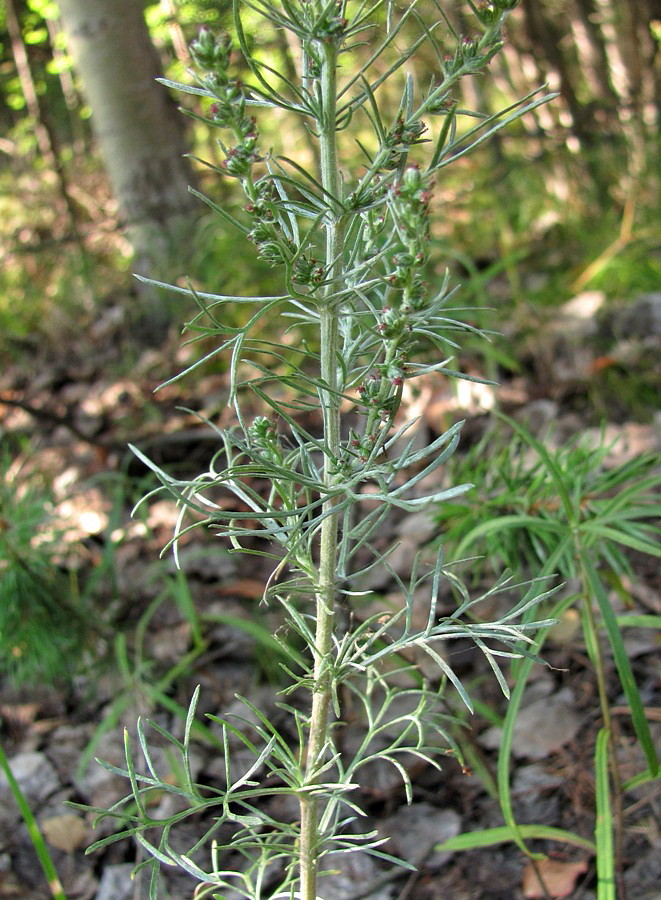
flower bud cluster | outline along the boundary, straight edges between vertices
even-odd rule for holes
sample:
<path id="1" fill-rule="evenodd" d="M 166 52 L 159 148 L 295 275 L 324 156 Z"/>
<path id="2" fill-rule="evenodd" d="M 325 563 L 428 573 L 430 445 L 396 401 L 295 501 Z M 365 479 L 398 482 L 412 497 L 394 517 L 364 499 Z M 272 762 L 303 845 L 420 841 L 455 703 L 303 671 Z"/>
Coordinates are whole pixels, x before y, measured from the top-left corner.
<path id="1" fill-rule="evenodd" d="M 371 406 L 378 402 L 381 385 L 382 375 L 378 369 L 373 369 L 367 376 L 358 389 L 360 395 L 362 400 Z"/>
<path id="2" fill-rule="evenodd" d="M 383 232 L 385 225 L 386 217 L 382 207 L 388 188 L 377 173 L 370 182 L 361 186 L 347 196 L 344 206 L 348 212 L 360 212 L 361 224 L 361 235 L 363 243 L 363 253 L 367 259 L 377 251 L 379 239 Z"/>
<path id="3" fill-rule="evenodd" d="M 474 61 L 480 61 L 481 55 L 480 39 L 475 36 L 464 36 L 461 40 L 458 46 L 457 53 L 458 59 L 465 64 L 469 64 Z"/>
<path id="4" fill-rule="evenodd" d="M 383 169 L 390 170 L 398 168 L 403 155 L 410 146 L 419 143 L 422 135 L 426 130 L 426 125 L 420 120 L 406 122 L 403 116 L 399 116 L 386 138 L 385 143 L 387 155 L 383 165 Z"/>
<path id="5" fill-rule="evenodd" d="M 474 36 L 466 36 L 461 39 L 456 48 L 454 55 L 446 57 L 444 61 L 445 76 L 451 76 L 458 73 L 477 72 L 490 60 L 498 43 L 501 38 L 500 27 L 507 14 L 517 6 L 520 0 L 487 0 L 476 7 L 471 4 L 480 23 L 486 30 L 484 37 Z"/>
<path id="6" fill-rule="evenodd" d="M 390 186 L 386 200 L 389 220 L 395 225 L 395 240 L 389 259 L 394 268 L 385 278 L 389 286 L 390 302 L 382 307 L 375 328 L 383 343 L 383 363 L 371 370 L 358 389 L 367 418 L 365 435 L 355 448 L 360 459 L 369 458 L 372 449 L 393 420 L 401 401 L 403 385 L 408 373 L 407 359 L 414 337 L 414 322 L 426 305 L 426 286 L 421 272 L 426 262 L 429 227 L 429 206 L 431 195 L 427 180 L 416 165 L 408 165 L 400 178 Z M 375 233 L 386 227 L 384 218 L 370 210 L 362 215 L 367 222 L 364 226 L 364 240 L 374 240 Z"/>
<path id="7" fill-rule="evenodd" d="M 462 37 L 455 50 L 454 55 L 445 57 L 444 62 L 445 77 L 451 77 L 458 73 L 464 74 L 473 72 L 477 73 L 491 57 L 493 53 L 491 44 L 484 45 L 479 36 L 470 35 Z M 500 17 L 501 12 L 495 15 L 494 22 Z M 484 19 L 484 24 L 490 24 Z M 485 12 L 485 16 L 491 15 Z"/>
<path id="8" fill-rule="evenodd" d="M 387 420 L 395 410 L 394 405 L 397 400 L 396 395 L 404 382 L 406 371 L 403 364 L 391 363 L 379 365 L 370 372 L 358 389 L 361 399 L 366 406 L 376 411 L 380 419 Z M 389 388 L 396 387 L 395 393 Z"/>
<path id="9" fill-rule="evenodd" d="M 426 110 L 429 114 L 436 115 L 441 115 L 450 113 L 455 108 L 456 102 L 452 97 L 445 93 L 437 97 L 433 97 L 434 93 L 438 90 L 438 86 L 432 90 L 426 104 Z"/>
<path id="10" fill-rule="evenodd" d="M 405 315 L 416 309 L 420 308 L 424 300 L 424 283 L 421 278 L 420 270 L 425 264 L 427 257 L 427 245 L 429 238 L 429 204 L 432 194 L 418 167 L 410 164 L 405 170 L 401 179 L 392 185 L 388 202 L 389 210 L 394 221 L 397 234 L 399 240 L 390 259 L 395 268 L 387 279 L 392 286 L 403 290 L 400 311 Z"/>
<path id="11" fill-rule="evenodd" d="M 358 390 L 367 419 L 365 432 L 362 436 L 352 432 L 349 442 L 349 447 L 353 454 L 357 454 L 359 460 L 364 463 L 368 460 L 379 440 L 389 428 L 401 403 L 402 389 L 407 374 L 406 357 L 405 352 L 396 352 L 393 356 L 394 361 L 383 363 L 374 368 L 363 381 Z"/>
<path id="12" fill-rule="evenodd" d="M 402 146 L 407 147 L 418 142 L 421 136 L 426 131 L 426 126 L 422 121 L 418 120 L 411 122 L 405 122 L 404 118 L 400 115 L 387 137 L 387 142 L 389 146 Z"/>
<path id="13" fill-rule="evenodd" d="M 306 0 L 302 0 L 302 22 L 306 33 L 303 43 L 305 62 L 305 75 L 309 78 L 317 79 L 321 76 L 322 68 L 322 55 L 318 44 L 327 44 L 340 43 L 343 39 L 349 21 L 342 14 L 342 0 L 336 0 L 335 8 L 330 4 L 318 14 L 310 11 L 313 5 Z"/>
<path id="14" fill-rule="evenodd" d="M 190 49 L 194 60 L 204 73 L 199 82 L 217 98 L 208 111 L 212 124 L 228 129 L 234 133 L 236 143 L 228 148 L 222 145 L 226 154 L 223 165 L 225 173 L 239 179 L 249 199 L 245 209 L 253 221 L 248 234 L 249 239 L 257 246 L 258 254 L 272 265 L 296 263 L 295 281 L 306 284 L 319 284 L 323 279 L 323 269 L 312 259 L 297 258 L 297 247 L 292 240 L 284 236 L 278 220 L 277 209 L 278 194 L 272 180 L 268 177 L 253 182 L 253 167 L 260 159 L 258 151 L 258 130 L 256 118 L 246 115 L 246 100 L 244 88 L 240 81 L 229 74 L 230 59 L 232 46 L 230 37 L 224 33 L 217 39 L 207 27 L 200 30 L 197 40 L 192 43 Z"/>
<path id="15" fill-rule="evenodd" d="M 385 364 L 378 366 L 368 374 L 358 390 L 367 418 L 365 432 L 362 436 L 352 432 L 348 446 L 361 462 L 367 462 L 384 428 L 388 428 L 397 411 L 401 398 L 401 389 L 404 379 L 404 371 L 397 366 Z"/>
<path id="16" fill-rule="evenodd" d="M 283 458 L 282 448 L 280 438 L 272 421 L 266 416 L 258 416 L 248 428 L 247 437 L 253 449 L 272 462 L 281 463 Z"/>
<path id="17" fill-rule="evenodd" d="M 277 211 L 276 207 L 277 193 L 275 186 L 270 178 L 266 177 L 250 185 L 250 192 L 251 198 L 245 208 L 254 223 L 248 233 L 248 238 L 256 245 L 259 256 L 274 266 L 282 264 L 290 264 L 296 255 L 297 248 L 294 242 L 284 236 L 277 218 Z"/>
<path id="18" fill-rule="evenodd" d="M 342 15 L 343 5 L 343 0 L 336 0 L 335 4 L 330 3 L 324 4 L 321 10 L 316 9 L 317 4 L 311 3 L 307 0 L 303 0 L 302 11 L 304 15 L 304 22 L 309 40 L 325 43 L 339 43 L 343 38 L 349 21 Z"/>
<path id="19" fill-rule="evenodd" d="M 376 442 L 377 436 L 377 432 L 373 430 L 370 434 L 362 436 L 352 429 L 349 438 L 349 446 L 353 454 L 357 454 L 360 462 L 367 462 Z M 350 470 L 350 458 L 347 458 L 346 467 Z"/>
<path id="20" fill-rule="evenodd" d="M 208 26 L 202 26 L 199 31 L 197 38 L 191 43 L 189 48 L 196 65 L 201 69 L 209 72 L 226 71 L 229 65 L 231 46 L 231 38 L 225 33 L 217 38 Z"/>
<path id="21" fill-rule="evenodd" d="M 241 178 L 250 174 L 252 167 L 259 159 L 257 151 L 258 133 L 256 119 L 251 116 L 247 116 L 244 90 L 240 81 L 229 74 L 232 45 L 231 38 L 225 32 L 216 38 L 209 28 L 202 27 L 197 38 L 190 46 L 190 51 L 194 61 L 204 73 L 199 81 L 216 99 L 209 109 L 209 117 L 212 123 L 218 126 L 227 128 L 234 132 L 236 144 L 225 151 L 224 167 L 227 174 Z"/>
<path id="22" fill-rule="evenodd" d="M 326 274 L 323 266 L 313 257 L 309 257 L 305 255 L 299 255 L 294 261 L 292 268 L 292 280 L 297 283 L 312 286 L 318 286 L 323 282 Z"/>
<path id="23" fill-rule="evenodd" d="M 387 190 L 386 186 L 377 173 L 369 183 L 362 185 L 356 190 L 350 193 L 345 200 L 345 206 L 348 211 L 368 210 L 380 204 Z"/>

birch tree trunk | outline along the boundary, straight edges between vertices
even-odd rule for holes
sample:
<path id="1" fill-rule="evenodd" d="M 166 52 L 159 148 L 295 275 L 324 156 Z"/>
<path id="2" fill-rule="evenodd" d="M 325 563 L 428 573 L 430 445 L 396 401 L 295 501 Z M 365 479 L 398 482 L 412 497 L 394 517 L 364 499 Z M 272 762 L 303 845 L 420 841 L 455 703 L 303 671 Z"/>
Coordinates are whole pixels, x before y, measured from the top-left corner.
<path id="1" fill-rule="evenodd" d="M 160 61 L 151 40 L 144 17 L 144 0 L 59 0 L 61 17 L 70 50 L 79 73 L 92 111 L 92 123 L 104 157 L 112 187 L 119 205 L 121 217 L 135 251 L 135 271 L 165 280 L 179 274 L 187 253 L 194 211 L 199 208 L 187 190 L 193 179 L 189 161 L 183 157 L 185 150 L 182 120 L 166 90 L 154 80 L 160 73 Z M 141 290 L 139 309 L 131 324 L 142 339 L 160 340 L 166 332 L 170 317 L 165 297 Z"/>

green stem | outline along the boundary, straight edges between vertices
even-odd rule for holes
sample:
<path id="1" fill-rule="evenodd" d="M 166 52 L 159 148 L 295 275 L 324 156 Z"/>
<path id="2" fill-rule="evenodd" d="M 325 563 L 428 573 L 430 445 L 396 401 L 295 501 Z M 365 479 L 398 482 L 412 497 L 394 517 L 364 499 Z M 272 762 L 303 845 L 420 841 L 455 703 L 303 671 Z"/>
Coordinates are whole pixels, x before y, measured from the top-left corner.
<path id="1" fill-rule="evenodd" d="M 48 887 L 54 900 L 67 900 L 57 872 L 36 819 L 12 771 L 7 757 L 0 743 L 0 769 L 4 774 L 22 816 L 41 866 L 48 883 Z"/>
<path id="2" fill-rule="evenodd" d="M 320 801 L 314 790 L 324 758 L 327 744 L 333 685 L 331 654 L 335 617 L 336 579 L 338 552 L 339 523 L 337 513 L 333 513 L 334 500 L 328 499 L 324 505 L 325 518 L 321 527 L 316 606 L 316 628 L 314 654 L 314 681 L 305 777 L 306 791 L 300 795 L 301 824 L 300 843 L 300 900 L 316 900 L 316 890 L 320 844 L 319 825 Z M 330 390 L 322 392 L 325 455 L 324 466 L 324 483 L 327 488 L 332 488 L 340 452 L 340 406 L 338 396 L 339 312 L 337 306 L 330 298 L 336 289 L 343 270 L 344 225 L 340 203 L 326 226 L 326 264 L 329 284 L 320 305 L 320 375 Z M 322 105 L 318 126 L 320 146 L 322 183 L 328 194 L 339 201 L 341 188 L 337 155 L 336 124 L 337 86 L 336 82 L 337 48 L 334 44 L 321 44 L 319 48 L 323 63 L 320 82 Z"/>
<path id="3" fill-rule="evenodd" d="M 575 538 L 576 552 L 583 589 L 583 601 L 581 609 L 584 636 L 589 657 L 593 664 L 597 682 L 600 710 L 602 715 L 603 725 L 600 735 L 606 746 L 606 751 L 611 777 L 612 790 L 610 800 L 613 811 L 613 818 L 616 829 L 613 837 L 614 847 L 614 863 L 618 882 L 621 876 L 622 842 L 622 785 L 613 734 L 613 726 L 607 689 L 607 678 L 605 668 L 605 659 L 593 606 L 593 592 L 589 575 L 583 555 L 586 551 L 581 546 L 580 541 Z"/>

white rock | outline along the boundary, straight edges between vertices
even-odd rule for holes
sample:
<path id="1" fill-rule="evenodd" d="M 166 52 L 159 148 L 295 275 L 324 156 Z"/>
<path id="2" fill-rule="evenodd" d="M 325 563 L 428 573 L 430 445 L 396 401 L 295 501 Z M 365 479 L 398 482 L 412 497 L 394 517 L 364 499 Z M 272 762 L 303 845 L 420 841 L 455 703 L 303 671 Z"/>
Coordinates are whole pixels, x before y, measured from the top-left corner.
<path id="1" fill-rule="evenodd" d="M 325 875 L 318 879 L 318 900 L 345 900 L 357 893 L 378 877 L 379 871 L 373 859 L 363 851 L 355 853 L 333 853 L 323 858 L 321 865 L 323 870 L 333 870 L 332 874 Z M 392 887 L 387 886 L 369 893 L 370 900 L 391 900 L 393 893 Z"/>
<path id="2" fill-rule="evenodd" d="M 59 789 L 60 783 L 58 775 L 54 767 L 43 753 L 35 752 L 24 752 L 16 755 L 9 762 L 9 766 L 22 794 L 33 811 L 38 814 L 48 798 Z M 20 822 L 21 816 L 5 773 L 0 771 L 0 826 L 7 827 Z"/>
<path id="3" fill-rule="evenodd" d="M 115 864 L 106 867 L 101 878 L 95 900 L 133 900 L 135 893 L 135 884 L 131 877 L 131 873 L 134 867 L 132 864 Z"/>

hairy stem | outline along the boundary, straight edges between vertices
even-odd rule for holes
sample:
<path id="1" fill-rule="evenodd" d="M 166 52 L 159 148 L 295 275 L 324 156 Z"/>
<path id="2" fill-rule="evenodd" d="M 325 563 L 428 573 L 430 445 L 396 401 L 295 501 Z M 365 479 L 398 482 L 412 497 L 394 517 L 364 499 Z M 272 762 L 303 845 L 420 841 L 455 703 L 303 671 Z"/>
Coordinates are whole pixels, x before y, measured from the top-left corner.
<path id="1" fill-rule="evenodd" d="M 334 501 L 330 499 L 323 505 L 326 516 L 321 525 L 320 553 L 316 599 L 316 629 L 314 653 L 314 682 L 305 781 L 308 791 L 301 794 L 300 883 L 300 900 L 316 900 L 316 888 L 320 839 L 319 830 L 320 802 L 314 791 L 327 742 L 332 692 L 332 639 L 335 622 L 336 579 L 338 552 L 338 515 L 333 512 Z M 342 256 L 344 232 L 340 202 L 326 225 L 326 259 L 328 282 L 324 298 L 320 305 L 320 375 L 330 390 L 321 392 L 325 448 L 324 481 L 326 488 L 332 487 L 340 451 L 340 406 L 337 394 L 338 386 L 337 360 L 339 351 L 338 308 L 331 298 L 339 283 L 343 268 Z M 322 102 L 318 124 L 321 156 L 321 171 L 322 183 L 328 194 L 339 201 L 341 188 L 337 155 L 336 124 L 336 82 L 337 48 L 333 45 L 322 44 L 323 64 L 320 82 Z"/>

